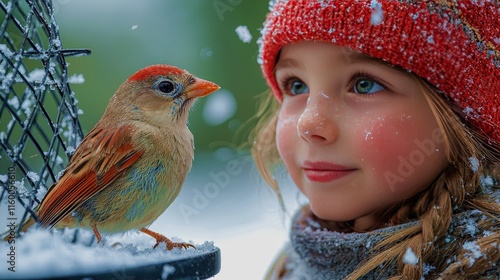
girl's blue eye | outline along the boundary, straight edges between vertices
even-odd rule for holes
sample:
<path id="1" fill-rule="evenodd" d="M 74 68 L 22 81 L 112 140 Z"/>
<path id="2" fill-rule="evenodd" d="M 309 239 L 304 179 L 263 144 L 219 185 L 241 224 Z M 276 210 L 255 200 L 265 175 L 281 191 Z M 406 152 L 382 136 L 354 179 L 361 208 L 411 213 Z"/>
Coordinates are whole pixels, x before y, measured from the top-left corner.
<path id="1" fill-rule="evenodd" d="M 308 87 L 305 83 L 300 80 L 294 80 L 290 81 L 290 92 L 292 95 L 296 95 L 306 93 L 310 92 Z"/>
<path id="2" fill-rule="evenodd" d="M 354 91 L 359 94 L 372 94 L 381 90 L 385 89 L 383 86 L 376 82 L 368 78 L 362 78 L 358 80 L 357 80 L 354 86 Z"/>

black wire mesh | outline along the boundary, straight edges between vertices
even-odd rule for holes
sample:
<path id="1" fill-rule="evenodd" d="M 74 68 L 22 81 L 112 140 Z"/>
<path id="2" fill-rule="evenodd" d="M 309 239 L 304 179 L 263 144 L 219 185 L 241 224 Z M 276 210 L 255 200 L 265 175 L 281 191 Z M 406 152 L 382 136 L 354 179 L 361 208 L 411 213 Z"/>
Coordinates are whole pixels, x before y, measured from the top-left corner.
<path id="1" fill-rule="evenodd" d="M 77 100 L 70 86 L 67 65 L 64 57 L 78 55 L 87 55 L 91 51 L 83 49 L 63 49 L 59 34 L 59 29 L 54 17 L 54 9 L 50 0 L 0 0 L 0 59 L 0 203 L 9 206 L 0 214 L 8 220 L 16 220 L 18 225 L 30 215 L 36 218 L 34 209 L 40 202 L 50 185 L 57 180 L 59 175 L 82 138 L 83 134 L 78 118 Z M 10 200 L 15 196 L 15 201 Z"/>

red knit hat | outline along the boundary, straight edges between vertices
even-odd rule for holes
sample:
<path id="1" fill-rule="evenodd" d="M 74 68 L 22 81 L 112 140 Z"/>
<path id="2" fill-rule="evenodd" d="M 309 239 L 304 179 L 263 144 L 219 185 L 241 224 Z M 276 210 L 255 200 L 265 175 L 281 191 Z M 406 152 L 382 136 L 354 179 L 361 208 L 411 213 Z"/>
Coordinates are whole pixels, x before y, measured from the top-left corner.
<path id="1" fill-rule="evenodd" d="M 452 99 L 464 112 L 467 118 L 495 142 L 500 143 L 500 4 L 498 0 L 370 0 L 278 0 L 270 6 L 271 11 L 268 15 L 261 32 L 259 61 L 266 79 L 277 99 L 281 100 L 282 96 L 275 78 L 274 68 L 279 50 L 285 45 L 302 41 L 323 41 L 345 46 L 409 70 L 428 81 Z"/>

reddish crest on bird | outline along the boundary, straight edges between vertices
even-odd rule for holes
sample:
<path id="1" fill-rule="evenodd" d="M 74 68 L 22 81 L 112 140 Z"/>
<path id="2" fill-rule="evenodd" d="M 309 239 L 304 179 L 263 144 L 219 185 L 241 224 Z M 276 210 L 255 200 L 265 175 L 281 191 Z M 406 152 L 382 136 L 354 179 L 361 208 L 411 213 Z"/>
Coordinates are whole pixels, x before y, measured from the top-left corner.
<path id="1" fill-rule="evenodd" d="M 157 64 L 158 65 L 153 65 L 143 68 L 139 70 L 131 76 L 129 77 L 128 81 L 141 81 L 149 77 L 160 75 L 166 76 L 172 74 L 177 75 L 181 75 L 187 72 L 174 66 Z"/>

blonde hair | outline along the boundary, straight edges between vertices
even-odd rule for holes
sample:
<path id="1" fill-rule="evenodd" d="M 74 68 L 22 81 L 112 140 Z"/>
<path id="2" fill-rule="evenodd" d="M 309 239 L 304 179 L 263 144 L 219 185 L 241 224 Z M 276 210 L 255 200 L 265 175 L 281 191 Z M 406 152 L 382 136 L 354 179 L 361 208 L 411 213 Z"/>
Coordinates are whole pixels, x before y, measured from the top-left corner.
<path id="1" fill-rule="evenodd" d="M 420 279 L 423 275 L 423 264 L 428 263 L 436 267 L 427 277 L 441 277 L 441 279 L 472 278 L 480 276 L 484 271 L 493 267 L 500 260 L 500 204 L 482 185 L 482 180 L 488 178 L 495 183 L 497 189 L 500 176 L 499 151 L 498 143 L 491 143 L 468 124 L 461 110 L 457 108 L 434 88 L 423 80 L 415 76 L 437 120 L 445 142 L 446 154 L 449 164 L 426 190 L 414 197 L 380 214 L 386 221 L 388 225 L 397 225 L 413 220 L 421 221 L 417 225 L 388 237 L 374 249 L 375 256 L 359 266 L 354 272 L 349 275 L 347 279 L 357 279 L 381 265 L 397 262 L 398 275 L 390 279 Z M 252 153 L 258 169 L 264 179 L 282 200 L 278 184 L 273 175 L 273 170 L 276 165 L 281 163 L 275 141 L 279 105 L 272 95 L 268 93 L 263 99 L 257 114 L 259 121 L 253 133 L 254 140 L 252 148 Z M 487 230 L 492 234 L 473 240 L 459 240 L 446 246 L 445 250 L 432 245 L 436 242 L 443 242 L 452 219 L 453 212 L 460 212 L 471 209 L 479 209 L 487 217 L 478 224 L 480 230 Z M 469 251 L 458 245 L 468 241 L 475 241 L 484 256 L 472 262 L 467 258 Z M 411 248 L 420 260 L 417 265 L 404 263 L 403 258 L 407 248 Z M 471 168 L 471 159 L 480 163 L 477 168 Z M 448 257 L 453 254 L 457 256 L 451 263 L 447 263 Z"/>

